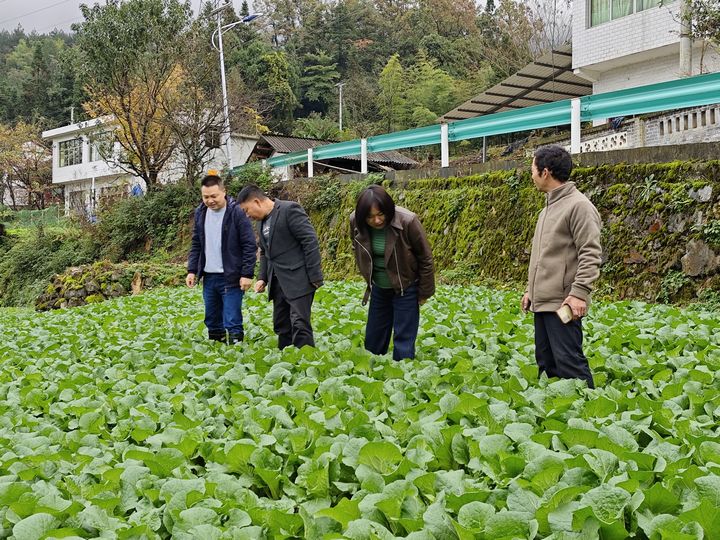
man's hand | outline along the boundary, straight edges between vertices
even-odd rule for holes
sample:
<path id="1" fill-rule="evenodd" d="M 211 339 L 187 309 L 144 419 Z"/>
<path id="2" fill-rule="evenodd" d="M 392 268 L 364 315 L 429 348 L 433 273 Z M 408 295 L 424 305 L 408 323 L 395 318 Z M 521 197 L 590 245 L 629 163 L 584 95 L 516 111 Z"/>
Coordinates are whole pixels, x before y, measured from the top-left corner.
<path id="1" fill-rule="evenodd" d="M 587 303 L 583 300 L 571 295 L 569 295 L 562 303 L 569 305 L 572 311 L 574 321 L 583 317 L 587 314 Z"/>
<path id="2" fill-rule="evenodd" d="M 420 298 L 418 302 L 420 306 L 424 305 L 427 301 L 427 298 L 422 298 L 421 300 Z"/>
<path id="3" fill-rule="evenodd" d="M 521 301 L 521 308 L 523 312 L 527 313 L 529 309 L 531 304 L 530 300 L 529 295 L 528 293 L 525 293 L 522 298 Z"/>
<path id="4" fill-rule="evenodd" d="M 192 273 L 188 273 L 186 277 L 186 285 L 191 288 L 195 286 L 196 282 L 196 274 Z"/>
<path id="5" fill-rule="evenodd" d="M 242 291 L 247 291 L 252 285 L 252 278 L 249 278 L 241 277 L 239 284 Z"/>
<path id="6" fill-rule="evenodd" d="M 257 293 L 261 293 L 265 291 L 266 287 L 266 282 L 262 280 L 259 280 L 255 283 L 254 290 Z"/>
<path id="7" fill-rule="evenodd" d="M 315 289 L 319 289 L 323 284 L 322 280 L 321 282 L 313 282 L 311 283 Z"/>

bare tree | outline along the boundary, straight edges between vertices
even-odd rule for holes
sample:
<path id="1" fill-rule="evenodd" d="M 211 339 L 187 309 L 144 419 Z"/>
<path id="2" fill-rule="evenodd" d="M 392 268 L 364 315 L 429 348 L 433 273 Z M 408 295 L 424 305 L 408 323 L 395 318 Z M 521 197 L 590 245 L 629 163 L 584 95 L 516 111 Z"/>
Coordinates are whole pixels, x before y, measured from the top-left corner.
<path id="1" fill-rule="evenodd" d="M 517 2 L 513 0 L 501 0 L 498 7 L 489 12 L 486 10 L 478 19 L 481 35 L 481 55 L 492 67 L 498 79 L 505 78 L 513 74 L 533 60 L 558 45 L 567 42 L 571 35 L 571 7 L 570 0 L 529 0 L 525 2 Z"/>
<path id="2" fill-rule="evenodd" d="M 176 100 L 185 80 L 185 74 L 179 61 L 184 50 L 182 43 L 191 21 L 191 10 L 188 2 L 176 0 L 107 0 L 104 6 L 81 6 L 85 21 L 76 27 L 81 71 L 87 82 L 86 89 L 90 99 L 85 105 L 86 111 L 93 117 L 110 116 L 114 121 L 114 134 L 123 151 L 112 156 L 119 167 L 144 179 L 149 190 L 158 185 L 160 172 L 173 155 L 177 146 L 177 140 L 167 121 L 168 116 L 165 104 Z"/>
<path id="3" fill-rule="evenodd" d="M 4 181 L 5 187 L 10 193 L 14 209 L 16 209 L 17 193 L 16 188 L 20 188 L 26 191 L 28 198 L 28 204 L 38 209 L 44 209 L 47 203 L 46 194 L 50 191 L 52 183 L 52 154 L 46 143 L 41 136 L 41 128 L 37 125 L 20 122 L 13 127 L 0 126 L 0 171 L 4 171 Z"/>
<path id="4" fill-rule="evenodd" d="M 530 36 L 531 46 L 535 56 L 539 56 L 553 49 L 559 45 L 570 42 L 572 35 L 572 0 L 526 0 L 531 16 L 536 22 L 533 26 L 537 31 Z"/>
<path id="5" fill-rule="evenodd" d="M 702 44 L 699 63 L 701 72 L 704 72 L 704 59 L 708 49 L 712 48 L 716 50 L 720 50 L 720 0 L 681 0 L 686 3 L 685 8 L 680 11 L 680 15 L 683 19 L 682 21 L 689 30 L 689 37 L 693 40 L 700 41 Z"/>

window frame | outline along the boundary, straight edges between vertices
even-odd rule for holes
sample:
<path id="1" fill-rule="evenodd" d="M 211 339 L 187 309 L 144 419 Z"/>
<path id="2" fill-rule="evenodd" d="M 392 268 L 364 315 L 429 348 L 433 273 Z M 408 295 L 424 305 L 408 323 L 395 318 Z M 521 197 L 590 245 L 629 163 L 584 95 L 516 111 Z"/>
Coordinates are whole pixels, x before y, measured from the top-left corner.
<path id="1" fill-rule="evenodd" d="M 89 161 L 91 162 L 107 162 L 114 153 L 115 145 L 117 138 L 115 134 L 112 130 L 97 133 L 93 136 L 88 138 L 88 142 L 90 150 Z"/>
<path id="2" fill-rule="evenodd" d="M 83 141 L 82 137 L 78 137 L 58 142 L 58 166 L 62 168 L 63 167 L 78 165 L 83 163 Z"/>
<path id="3" fill-rule="evenodd" d="M 642 4 L 644 0 L 630 0 L 631 4 L 631 11 L 629 14 L 613 17 L 613 8 L 614 0 L 609 0 L 609 7 L 610 11 L 608 20 L 593 24 L 592 17 L 592 4 L 593 0 L 586 0 L 586 12 L 587 28 L 595 28 L 600 26 L 635 14 L 640 13 L 659 6 L 659 1 L 657 5 L 641 8 L 637 7 Z M 673 0 L 667 0 L 666 4 L 675 1 Z"/>

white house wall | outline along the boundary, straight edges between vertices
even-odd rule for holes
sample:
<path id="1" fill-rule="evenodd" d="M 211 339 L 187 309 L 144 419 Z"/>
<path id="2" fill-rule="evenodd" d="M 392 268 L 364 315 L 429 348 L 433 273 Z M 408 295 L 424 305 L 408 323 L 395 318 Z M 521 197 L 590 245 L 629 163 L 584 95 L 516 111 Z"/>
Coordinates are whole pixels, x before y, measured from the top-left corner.
<path id="1" fill-rule="evenodd" d="M 233 135 L 231 138 L 231 149 L 233 156 L 233 166 L 237 166 L 246 164 L 253 150 L 259 139 L 259 137 Z M 224 146 L 216 149 L 212 152 L 210 160 L 205 170 L 211 169 L 222 170 L 228 167 L 227 154 Z"/>
<path id="2" fill-rule="evenodd" d="M 79 181 L 67 183 L 64 187 L 65 191 L 65 208 L 66 214 L 73 213 L 80 213 L 88 217 L 97 215 L 97 206 L 103 194 L 103 191 L 107 189 L 116 189 L 119 187 L 129 190 L 133 184 L 137 181 L 132 175 L 126 174 L 116 176 L 91 179 L 83 179 Z"/>
<path id="3" fill-rule="evenodd" d="M 248 160 L 260 137 L 255 138 L 249 137 L 237 137 L 233 136 L 231 140 L 232 144 L 232 150 L 233 154 L 234 166 L 245 164 Z"/>
<path id="4" fill-rule="evenodd" d="M 658 52 L 669 50 L 671 54 L 657 57 L 650 61 L 643 61 L 622 66 L 603 72 L 594 84 L 594 93 L 602 93 L 625 89 L 631 87 L 657 83 L 680 78 L 679 67 L 679 47 L 669 47 Z M 702 72 L 711 72 L 720 71 L 720 56 L 714 50 L 707 50 L 702 63 Z M 692 61 L 692 68 L 693 74 L 701 73 L 701 48 L 696 46 L 693 50 Z"/>
<path id="5" fill-rule="evenodd" d="M 259 138 L 250 136 L 233 136 L 231 140 L 231 147 L 233 154 L 234 166 L 240 165 L 246 163 L 252 152 Z M 170 159 L 160 174 L 160 183 L 171 183 L 176 182 L 182 178 L 185 171 L 181 156 L 177 154 Z M 221 171 L 229 166 L 224 146 L 211 151 L 209 160 L 204 169 L 203 174 L 212 169 Z"/>
<path id="6" fill-rule="evenodd" d="M 70 165 L 61 167 L 59 163 L 60 159 L 59 146 L 61 142 L 72 140 L 79 137 L 74 134 L 53 139 L 53 165 L 52 180 L 53 184 L 64 184 L 70 182 L 75 182 L 88 179 L 125 174 L 121 169 L 108 163 L 104 160 L 90 161 L 91 145 L 87 136 L 81 135 L 83 141 L 82 146 L 82 163 L 74 165 Z"/>
<path id="7" fill-rule="evenodd" d="M 672 80 L 680 78 L 680 16 L 681 0 L 672 1 L 663 6 L 654 7 L 591 27 L 589 25 L 589 0 L 574 0 L 573 5 L 573 67 L 576 73 L 593 82 L 593 94 L 609 92 Z M 700 42 L 693 46 L 691 74 L 696 74 L 720 71 L 720 53 L 709 47 L 703 52 Z M 596 126 L 604 123 L 603 118 L 592 122 Z"/>
<path id="8" fill-rule="evenodd" d="M 43 137 L 52 141 L 53 184 L 63 185 L 65 190 L 66 211 L 80 212 L 87 216 L 95 216 L 97 203 L 100 199 L 104 189 L 121 187 L 128 192 L 137 184 L 145 191 L 147 186 L 143 180 L 104 160 L 90 161 L 92 153 L 91 133 L 107 128 L 107 121 L 92 121 L 87 123 L 69 125 L 44 132 Z M 82 163 L 60 167 L 60 143 L 78 138 L 82 139 Z M 235 164 L 245 163 L 259 138 L 245 135 L 234 135 L 232 139 L 232 148 Z M 159 175 L 159 182 L 164 183 L 174 183 L 181 179 L 185 171 L 180 158 L 177 154 L 168 162 Z M 222 148 L 213 151 L 210 162 L 206 168 L 222 170 L 227 167 L 227 159 Z M 115 151 L 120 153 L 120 146 L 116 142 Z"/>
<path id="9" fill-rule="evenodd" d="M 615 60 L 618 65 L 638 62 L 625 58 L 631 55 L 641 55 L 646 52 L 679 42 L 679 0 L 672 2 L 665 6 L 651 8 L 589 28 L 588 0 L 574 0 L 573 5 L 573 32 L 572 36 L 573 52 L 573 68 L 601 69 L 605 70 L 614 66 L 597 66 Z"/>

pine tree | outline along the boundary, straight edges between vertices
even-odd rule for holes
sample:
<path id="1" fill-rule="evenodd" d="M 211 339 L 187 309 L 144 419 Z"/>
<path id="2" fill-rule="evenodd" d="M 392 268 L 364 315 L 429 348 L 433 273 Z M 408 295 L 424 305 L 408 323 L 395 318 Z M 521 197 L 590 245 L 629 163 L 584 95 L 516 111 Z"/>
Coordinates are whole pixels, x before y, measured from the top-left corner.
<path id="1" fill-rule="evenodd" d="M 339 78 L 339 74 L 337 70 L 337 64 L 332 61 L 331 57 L 322 51 L 318 54 L 309 53 L 305 55 L 305 65 L 301 84 L 303 105 L 308 109 L 324 113 L 328 111 L 330 103 L 334 100 L 334 86 Z"/>
<path id="2" fill-rule="evenodd" d="M 379 80 L 380 91 L 379 100 L 379 107 L 384 127 L 389 132 L 402 128 L 405 115 L 406 101 L 406 88 L 405 73 L 400 61 L 398 54 L 394 54 L 388 61 L 386 65 L 381 72 Z"/>

